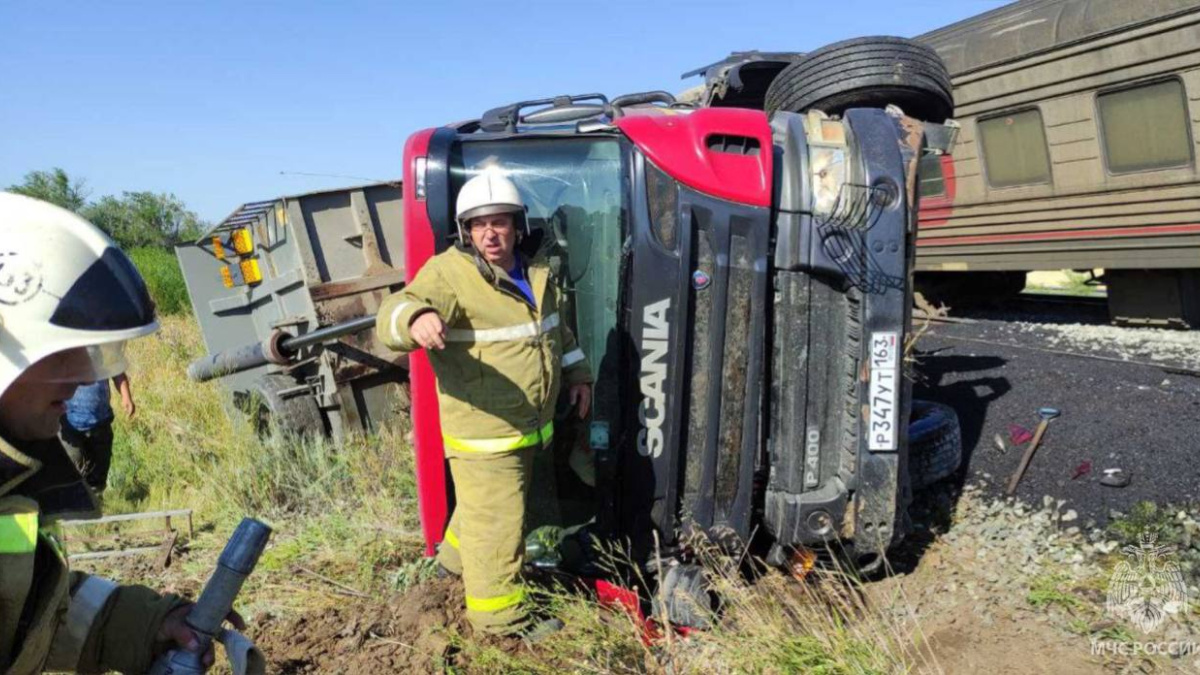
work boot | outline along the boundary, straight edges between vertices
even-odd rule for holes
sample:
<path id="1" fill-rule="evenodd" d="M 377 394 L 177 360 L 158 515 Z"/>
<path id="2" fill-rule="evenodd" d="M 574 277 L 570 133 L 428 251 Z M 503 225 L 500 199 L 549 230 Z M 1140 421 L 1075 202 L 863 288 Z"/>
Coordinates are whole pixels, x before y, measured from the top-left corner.
<path id="1" fill-rule="evenodd" d="M 550 618 L 541 620 L 535 620 L 527 627 L 518 633 L 524 643 L 531 646 L 539 643 L 548 637 L 564 629 L 565 625 L 563 621 L 557 618 Z"/>
<path id="2" fill-rule="evenodd" d="M 436 572 L 436 577 L 440 579 L 457 578 L 462 576 L 450 570 L 445 566 L 439 563 L 438 562 Z"/>

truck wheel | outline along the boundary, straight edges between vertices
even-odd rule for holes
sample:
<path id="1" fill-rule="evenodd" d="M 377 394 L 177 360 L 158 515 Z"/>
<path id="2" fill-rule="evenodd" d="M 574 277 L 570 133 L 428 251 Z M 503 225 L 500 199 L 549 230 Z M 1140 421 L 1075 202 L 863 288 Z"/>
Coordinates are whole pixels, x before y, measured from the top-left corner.
<path id="1" fill-rule="evenodd" d="M 919 490 L 954 474 L 960 466 L 962 455 L 962 443 L 959 422 L 955 411 L 947 405 L 921 400 L 913 400 L 909 428 L 909 473 L 913 490 Z"/>
<path id="2" fill-rule="evenodd" d="M 665 568 L 652 604 L 652 613 L 657 617 L 665 616 L 672 624 L 700 629 L 707 629 L 711 628 L 714 611 L 713 597 L 709 592 L 703 569 L 698 565 L 674 563 Z"/>
<path id="3" fill-rule="evenodd" d="M 767 90 L 764 107 L 768 115 L 778 110 L 801 113 L 813 108 L 836 115 L 853 107 L 883 108 L 890 104 L 898 105 L 907 115 L 926 121 L 942 122 L 953 114 L 953 100 L 950 76 L 938 54 L 932 48 L 912 40 L 896 37 L 865 37 L 834 43 L 807 54 L 800 60 L 784 68 L 774 79 Z"/>
<path id="4" fill-rule="evenodd" d="M 293 377 L 279 373 L 264 375 L 256 380 L 250 395 L 251 413 L 258 432 L 263 435 L 274 429 L 286 433 L 301 436 L 323 435 L 325 431 L 323 418 L 315 398 L 307 393 L 303 394 L 285 396 L 281 394 L 300 385 Z"/>

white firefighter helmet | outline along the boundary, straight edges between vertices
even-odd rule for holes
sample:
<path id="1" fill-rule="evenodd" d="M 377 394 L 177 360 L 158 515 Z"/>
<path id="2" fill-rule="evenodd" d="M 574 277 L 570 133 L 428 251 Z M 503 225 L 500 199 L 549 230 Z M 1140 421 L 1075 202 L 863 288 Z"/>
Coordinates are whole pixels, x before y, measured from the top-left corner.
<path id="1" fill-rule="evenodd" d="M 37 362 L 55 353 L 66 356 L 48 377 L 51 381 L 85 383 L 109 378 L 125 371 L 123 349 L 125 341 L 153 333 L 158 327 L 153 306 L 142 277 L 129 259 L 99 229 L 74 213 L 42 201 L 0 191 L 0 394 L 7 390 L 19 376 Z"/>
<path id="2" fill-rule="evenodd" d="M 467 234 L 469 221 L 475 217 L 505 213 L 513 213 L 515 226 L 525 235 L 529 235 L 526 208 L 514 183 L 503 175 L 498 169 L 488 168 L 465 183 L 458 193 L 456 204 L 456 217 L 460 240 L 465 244 L 469 242 Z"/>

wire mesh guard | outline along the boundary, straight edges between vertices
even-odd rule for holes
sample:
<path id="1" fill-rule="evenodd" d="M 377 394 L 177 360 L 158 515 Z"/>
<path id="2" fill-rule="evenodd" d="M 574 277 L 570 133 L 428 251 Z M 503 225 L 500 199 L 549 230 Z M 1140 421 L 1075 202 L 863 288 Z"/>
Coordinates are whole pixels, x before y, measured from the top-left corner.
<path id="1" fill-rule="evenodd" d="M 888 274 L 877 257 L 888 250 L 872 251 L 867 244 L 867 233 L 879 220 L 883 208 L 895 198 L 888 187 L 846 183 L 840 187 L 833 205 L 827 214 L 815 214 L 816 230 L 825 253 L 844 275 L 849 284 L 866 293 L 878 294 L 890 289 L 904 290 L 905 275 Z"/>

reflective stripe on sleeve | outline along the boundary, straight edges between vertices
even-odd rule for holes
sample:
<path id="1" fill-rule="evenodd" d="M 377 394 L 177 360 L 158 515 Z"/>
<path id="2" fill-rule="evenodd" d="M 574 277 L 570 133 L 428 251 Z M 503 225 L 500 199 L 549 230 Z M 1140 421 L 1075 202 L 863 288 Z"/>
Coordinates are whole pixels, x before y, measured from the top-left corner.
<path id="1" fill-rule="evenodd" d="M 35 512 L 0 515 L 0 553 L 13 554 L 29 553 L 36 549 L 38 529 L 38 514 Z"/>
<path id="2" fill-rule="evenodd" d="M 553 422 L 549 422 L 539 430 L 531 432 L 522 436 L 478 439 L 465 439 L 453 437 L 447 434 L 443 434 L 443 440 L 449 448 L 465 452 L 496 453 L 511 451 L 549 441 L 553 435 Z"/>
<path id="3" fill-rule="evenodd" d="M 466 605 L 468 610 L 480 612 L 497 612 L 511 607 L 520 603 L 524 598 L 524 589 L 519 589 L 511 593 L 505 595 L 486 598 L 479 598 L 470 596 L 466 596 Z"/>
<path id="4" fill-rule="evenodd" d="M 397 326 L 397 322 L 399 319 L 402 312 L 412 303 L 410 302 L 401 302 L 393 311 L 389 323 L 391 335 L 393 339 L 397 344 L 403 341 L 402 337 Z"/>
<path id="5" fill-rule="evenodd" d="M 460 548 L 460 543 L 457 537 L 450 528 L 447 528 L 444 537 L 444 541 L 449 545 L 456 550 Z"/>
<path id="6" fill-rule="evenodd" d="M 446 334 L 446 340 L 450 342 L 497 342 L 517 340 L 535 337 L 558 327 L 560 322 L 558 313 L 553 313 L 543 319 L 540 323 L 536 321 L 510 326 L 498 328 L 474 330 L 470 329 L 449 329 Z"/>
<path id="7" fill-rule="evenodd" d="M 89 575 L 79 585 L 71 595 L 68 609 L 64 620 L 55 634 L 47 664 L 54 669 L 75 672 L 87 638 L 96 619 L 118 587 L 115 583 L 107 579 Z"/>
<path id="8" fill-rule="evenodd" d="M 576 348 L 563 356 L 562 363 L 562 367 L 569 367 L 583 360 L 584 358 L 584 354 L 580 348 Z"/>

